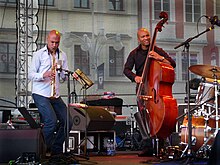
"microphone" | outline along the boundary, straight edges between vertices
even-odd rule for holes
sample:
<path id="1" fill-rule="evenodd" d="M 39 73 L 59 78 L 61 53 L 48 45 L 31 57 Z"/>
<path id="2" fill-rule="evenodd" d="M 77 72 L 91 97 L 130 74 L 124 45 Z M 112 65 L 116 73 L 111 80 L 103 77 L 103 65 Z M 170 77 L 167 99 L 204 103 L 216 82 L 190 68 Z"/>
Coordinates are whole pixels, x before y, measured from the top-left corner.
<path id="1" fill-rule="evenodd" d="M 57 68 L 56 69 L 58 73 L 59 76 L 62 70 L 62 60 L 58 60 L 57 64 Z"/>
<path id="2" fill-rule="evenodd" d="M 214 16 L 208 17 L 210 16 L 205 16 L 208 20 L 209 18 L 210 23 L 213 25 L 215 25 L 220 26 L 220 19 L 219 21 L 218 16 Z"/>

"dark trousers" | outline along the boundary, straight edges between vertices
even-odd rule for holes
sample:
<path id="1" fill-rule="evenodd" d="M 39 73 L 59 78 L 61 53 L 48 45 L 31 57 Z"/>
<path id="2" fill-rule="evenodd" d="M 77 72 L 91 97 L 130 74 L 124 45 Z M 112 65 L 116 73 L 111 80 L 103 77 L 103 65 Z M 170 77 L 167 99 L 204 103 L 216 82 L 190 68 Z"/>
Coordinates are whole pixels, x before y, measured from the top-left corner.
<path id="1" fill-rule="evenodd" d="M 60 97 L 58 98 L 52 99 L 35 94 L 32 95 L 41 117 L 41 121 L 43 124 L 43 133 L 46 144 L 48 148 L 50 148 L 52 153 L 54 154 L 58 154 L 63 152 L 63 144 L 65 140 L 67 133 L 66 129 L 67 113 L 67 109 L 66 105 Z M 73 124 L 72 118 L 71 118 L 69 112 L 69 129 L 71 129 Z"/>

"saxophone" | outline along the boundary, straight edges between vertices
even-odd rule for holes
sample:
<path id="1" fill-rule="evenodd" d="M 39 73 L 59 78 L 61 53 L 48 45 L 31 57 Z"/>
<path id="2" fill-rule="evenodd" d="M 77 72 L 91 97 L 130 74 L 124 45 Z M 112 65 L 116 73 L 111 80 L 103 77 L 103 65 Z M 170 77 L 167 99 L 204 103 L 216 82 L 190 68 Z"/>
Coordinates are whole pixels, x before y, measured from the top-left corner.
<path id="1" fill-rule="evenodd" d="M 51 94 L 50 98 L 55 98 L 56 96 L 56 87 L 55 89 L 56 85 L 56 66 L 55 61 L 56 63 L 55 55 L 52 55 L 52 66 L 51 71 L 52 73 L 50 74 L 54 75 L 51 80 Z"/>

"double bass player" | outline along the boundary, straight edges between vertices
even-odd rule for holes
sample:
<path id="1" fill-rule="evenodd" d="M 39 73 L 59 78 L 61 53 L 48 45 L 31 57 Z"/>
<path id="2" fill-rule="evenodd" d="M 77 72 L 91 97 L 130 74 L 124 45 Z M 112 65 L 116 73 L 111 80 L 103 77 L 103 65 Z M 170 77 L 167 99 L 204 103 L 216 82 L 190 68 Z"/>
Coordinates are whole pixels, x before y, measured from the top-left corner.
<path id="1" fill-rule="evenodd" d="M 135 82 L 136 84 L 136 93 L 137 93 L 140 82 L 141 84 L 142 78 L 142 74 L 147 56 L 150 56 L 147 58 L 150 58 L 156 60 L 160 62 L 169 64 L 170 65 L 174 68 L 176 67 L 176 63 L 175 62 L 163 49 L 156 46 L 154 46 L 154 50 L 153 51 L 149 51 L 150 44 L 151 40 L 151 37 L 149 31 L 145 28 L 139 28 L 137 32 L 137 38 L 139 45 L 134 49 L 130 52 L 124 65 L 124 69 L 123 72 L 126 77 L 132 81 L 130 82 Z M 146 130 L 140 130 L 140 132 L 146 132 L 147 136 L 143 137 L 144 135 L 142 134 L 143 143 L 143 147 L 142 151 L 137 155 L 140 156 L 151 156 L 153 153 L 152 139 L 150 137 L 149 133 L 146 128 Z M 137 100 L 138 109 L 138 113 L 139 113 L 142 119 L 145 118 L 145 108 L 146 108 L 143 100 Z M 142 128 L 140 120 L 138 120 L 135 116 L 138 125 L 140 129 Z"/>

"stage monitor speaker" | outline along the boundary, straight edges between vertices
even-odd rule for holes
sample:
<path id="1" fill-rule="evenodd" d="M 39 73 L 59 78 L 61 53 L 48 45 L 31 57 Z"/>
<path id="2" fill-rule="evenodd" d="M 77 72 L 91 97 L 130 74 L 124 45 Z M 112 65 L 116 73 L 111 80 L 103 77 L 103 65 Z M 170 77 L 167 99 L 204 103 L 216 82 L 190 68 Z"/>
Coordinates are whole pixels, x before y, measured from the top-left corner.
<path id="1" fill-rule="evenodd" d="M 11 117 L 11 110 L 0 110 L 0 123 L 7 123 L 7 122 Z"/>
<path id="2" fill-rule="evenodd" d="M 41 129 L 26 129 L 22 130 L 16 129 L 4 129 L 0 130 L 0 162 L 8 162 L 11 160 L 15 160 L 19 157 L 24 153 L 35 153 L 36 155 L 36 159 L 40 160 L 41 157 L 42 159 L 45 155 L 45 146 Z"/>
<path id="3" fill-rule="evenodd" d="M 220 163 L 220 155 L 219 157 L 220 149 L 220 133 L 219 130 L 216 136 L 213 145 L 212 143 L 211 151 L 209 155 L 209 159 L 207 165 L 219 165 Z"/>
<path id="4" fill-rule="evenodd" d="M 85 108 L 78 108 L 73 106 L 69 106 L 69 108 L 73 121 L 73 125 L 72 130 L 79 131 L 85 131 L 87 128 L 87 131 L 92 131 L 107 130 L 111 130 L 115 123 L 115 120 L 111 113 L 103 108 L 98 106 L 89 106 Z"/>

